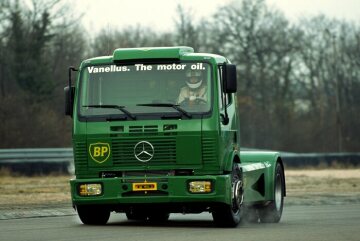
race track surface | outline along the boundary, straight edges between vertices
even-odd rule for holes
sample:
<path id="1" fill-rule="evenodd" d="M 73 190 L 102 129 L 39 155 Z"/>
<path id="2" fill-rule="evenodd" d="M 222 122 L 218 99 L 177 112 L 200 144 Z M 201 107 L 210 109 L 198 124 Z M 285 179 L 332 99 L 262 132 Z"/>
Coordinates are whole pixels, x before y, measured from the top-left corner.
<path id="1" fill-rule="evenodd" d="M 231 240 L 258 241 L 265 240 L 269 241 L 276 240 L 296 241 L 307 240 L 331 241 L 360 240 L 360 204 L 348 204 L 344 205 L 327 205 L 305 206 L 294 205 L 285 207 L 282 221 L 277 224 L 254 224 L 244 223 L 235 228 L 218 228 L 213 225 L 211 214 L 206 213 L 195 215 L 172 214 L 168 222 L 156 225 L 144 222 L 133 222 L 126 219 L 125 215 L 113 213 L 108 224 L 104 226 L 88 226 L 82 225 L 76 215 L 46 217 L 5 219 L 0 220 L 0 240 L 29 240 L 64 240 L 105 241 L 124 240 L 169 241 L 175 240 L 188 241 L 192 240 L 201 241 L 226 241 Z"/>

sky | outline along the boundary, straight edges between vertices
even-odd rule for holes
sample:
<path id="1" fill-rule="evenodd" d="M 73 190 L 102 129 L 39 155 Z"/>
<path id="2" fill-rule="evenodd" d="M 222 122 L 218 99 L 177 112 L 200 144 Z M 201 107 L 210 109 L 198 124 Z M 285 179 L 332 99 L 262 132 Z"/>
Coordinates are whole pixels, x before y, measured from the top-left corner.
<path id="1" fill-rule="evenodd" d="M 179 3 L 186 9 L 191 9 L 195 22 L 204 17 L 210 17 L 220 7 L 231 2 L 233 0 L 101 0 L 78 0 L 70 2 L 76 9 L 84 14 L 82 21 L 89 32 L 96 32 L 103 28 L 114 27 L 119 28 L 129 26 L 139 25 L 162 31 L 171 31 L 174 25 L 174 19 L 176 16 L 176 8 Z M 330 17 L 335 17 L 341 19 L 345 19 L 360 23 L 360 0 L 266 0 L 267 5 L 280 9 L 290 21 L 297 21 L 300 17 L 316 15 L 322 13 Z"/>

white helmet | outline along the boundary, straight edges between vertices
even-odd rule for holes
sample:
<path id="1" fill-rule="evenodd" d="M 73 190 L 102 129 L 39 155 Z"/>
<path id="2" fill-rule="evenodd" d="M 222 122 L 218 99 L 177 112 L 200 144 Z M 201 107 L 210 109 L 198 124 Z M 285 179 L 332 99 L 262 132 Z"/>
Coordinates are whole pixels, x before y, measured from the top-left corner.
<path id="1" fill-rule="evenodd" d="M 187 84 L 189 88 L 194 89 L 196 89 L 200 87 L 202 83 L 202 79 L 201 78 L 202 74 L 201 71 L 197 70 L 190 70 L 186 72 L 186 75 L 189 79 L 186 81 L 186 85 Z M 190 82 L 190 79 L 195 76 L 197 81 L 194 83 Z"/>

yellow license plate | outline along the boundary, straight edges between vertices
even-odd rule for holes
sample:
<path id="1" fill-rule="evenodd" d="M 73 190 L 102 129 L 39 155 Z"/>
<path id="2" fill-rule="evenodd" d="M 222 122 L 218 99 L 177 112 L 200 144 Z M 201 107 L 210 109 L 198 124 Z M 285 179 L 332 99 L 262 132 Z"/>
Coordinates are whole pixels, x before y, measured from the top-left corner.
<path id="1" fill-rule="evenodd" d="M 133 190 L 134 191 L 150 191 L 157 190 L 157 183 L 134 183 L 132 184 Z"/>

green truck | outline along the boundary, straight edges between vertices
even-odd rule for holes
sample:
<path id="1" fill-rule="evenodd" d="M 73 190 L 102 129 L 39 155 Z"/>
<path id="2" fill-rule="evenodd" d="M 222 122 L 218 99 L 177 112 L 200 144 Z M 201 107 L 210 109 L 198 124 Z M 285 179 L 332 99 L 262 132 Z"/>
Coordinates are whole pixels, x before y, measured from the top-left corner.
<path id="1" fill-rule="evenodd" d="M 78 69 L 69 67 L 69 82 L 65 89 L 65 113 L 72 117 L 73 124 L 72 133 L 75 173 L 75 178 L 70 181 L 73 206 L 84 224 L 97 225 L 107 224 L 111 212 L 124 213 L 129 220 L 139 220 L 153 222 L 163 222 L 168 220 L 170 213 L 193 213 L 210 212 L 215 223 L 220 226 L 236 227 L 242 219 L 254 222 L 279 222 L 282 215 L 283 205 L 286 194 L 284 168 L 281 158 L 277 152 L 240 151 L 240 126 L 236 94 L 237 88 L 237 79 L 236 66 L 223 56 L 204 53 L 195 53 L 192 47 L 179 47 L 145 48 L 121 48 L 114 51 L 112 56 L 97 57 L 83 61 Z M 74 86 L 71 77 L 73 71 L 79 71 Z"/>

